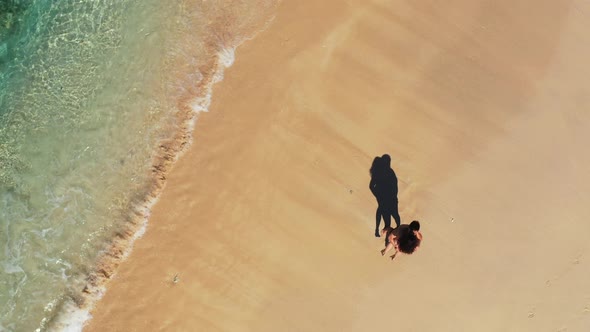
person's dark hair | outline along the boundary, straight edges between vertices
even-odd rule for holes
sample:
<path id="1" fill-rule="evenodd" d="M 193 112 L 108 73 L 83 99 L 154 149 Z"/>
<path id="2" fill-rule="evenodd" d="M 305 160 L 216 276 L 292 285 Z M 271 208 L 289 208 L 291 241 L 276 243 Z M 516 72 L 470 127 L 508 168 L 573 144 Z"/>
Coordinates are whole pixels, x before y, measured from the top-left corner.
<path id="1" fill-rule="evenodd" d="M 416 236 L 411 228 L 406 228 L 399 236 L 397 240 L 398 248 L 402 253 L 408 254 L 412 254 L 420 244 L 420 240 Z"/>
<path id="2" fill-rule="evenodd" d="M 409 224 L 409 228 L 414 231 L 419 231 L 420 229 L 420 225 L 419 221 L 415 220 L 413 221 Z"/>

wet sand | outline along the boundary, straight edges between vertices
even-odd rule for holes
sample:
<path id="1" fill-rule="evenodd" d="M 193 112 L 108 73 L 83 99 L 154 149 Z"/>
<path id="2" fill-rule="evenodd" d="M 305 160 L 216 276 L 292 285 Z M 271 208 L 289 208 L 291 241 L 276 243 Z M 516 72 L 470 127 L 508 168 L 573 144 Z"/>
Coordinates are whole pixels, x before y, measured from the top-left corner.
<path id="1" fill-rule="evenodd" d="M 136 242 L 129 259 L 121 265 L 84 331 L 369 331 L 387 329 L 406 331 L 585 331 L 590 326 L 589 197 L 590 88 L 587 61 L 590 56 L 590 37 L 587 33 L 590 5 L 582 1 L 502 2 L 464 0 L 442 4 L 434 1 L 284 1 L 272 26 L 238 49 L 235 64 L 225 72 L 225 79 L 215 87 L 210 112 L 201 115 L 195 128 L 194 143 L 171 170 L 163 194 L 153 209 L 146 234 Z M 373 235 L 376 203 L 368 188 L 369 168 L 374 156 L 389 153 L 398 178 L 401 217 L 404 223 L 420 219 L 425 242 L 415 255 L 404 255 L 391 262 L 379 254 L 384 242 Z"/>

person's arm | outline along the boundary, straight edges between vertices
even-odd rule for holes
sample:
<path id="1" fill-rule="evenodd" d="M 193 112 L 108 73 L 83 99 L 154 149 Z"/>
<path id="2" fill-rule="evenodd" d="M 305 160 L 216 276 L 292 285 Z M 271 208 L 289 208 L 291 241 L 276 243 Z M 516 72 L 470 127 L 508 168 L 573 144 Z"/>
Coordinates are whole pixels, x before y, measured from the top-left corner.
<path id="1" fill-rule="evenodd" d="M 415 249 L 415 251 L 418 250 L 421 244 L 422 239 L 423 239 L 422 235 L 419 231 L 415 231 L 416 236 L 419 241 L 419 242 L 417 246 Z"/>
<path id="2" fill-rule="evenodd" d="M 394 247 L 395 251 L 393 255 L 390 256 L 390 259 L 393 260 L 396 256 L 399 251 L 397 240 L 394 236 L 394 240 L 396 240 L 392 243 L 394 243 Z"/>
<path id="3" fill-rule="evenodd" d="M 397 246 L 396 237 L 392 234 L 391 233 L 388 237 L 388 243 L 386 247 L 381 251 L 381 254 L 384 255 L 388 252 L 393 248 L 395 247 L 396 249 L 396 254 L 397 252 Z"/>
<path id="4" fill-rule="evenodd" d="M 397 238 L 395 232 L 395 230 L 391 230 L 391 227 L 389 232 L 388 239 L 388 243 L 393 244 L 396 246 L 397 246 Z"/>
<path id="5" fill-rule="evenodd" d="M 386 247 L 382 250 L 381 251 L 382 256 L 384 255 L 391 250 L 394 246 L 394 244 L 390 242 L 391 243 L 388 243 Z"/>

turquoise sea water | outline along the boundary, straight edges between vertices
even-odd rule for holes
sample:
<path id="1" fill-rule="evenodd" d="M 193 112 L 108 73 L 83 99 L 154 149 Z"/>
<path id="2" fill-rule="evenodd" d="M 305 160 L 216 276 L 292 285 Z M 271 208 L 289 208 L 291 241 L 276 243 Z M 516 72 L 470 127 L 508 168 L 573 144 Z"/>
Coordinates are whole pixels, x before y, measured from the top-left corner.
<path id="1" fill-rule="evenodd" d="M 187 133 L 191 112 L 206 108 L 212 82 L 219 79 L 223 64 L 217 64 L 221 53 L 230 63 L 233 47 L 262 25 L 275 4 L 270 1 L 208 1 L 112 0 L 0 0 L 0 331 L 62 330 L 57 324 L 67 307 L 81 306 L 85 295 L 82 290 L 102 253 L 111 246 L 113 237 L 129 231 L 138 213 L 131 212 L 155 194 L 154 179 L 159 171 L 153 167 L 158 156 L 173 153 L 166 145 Z"/>

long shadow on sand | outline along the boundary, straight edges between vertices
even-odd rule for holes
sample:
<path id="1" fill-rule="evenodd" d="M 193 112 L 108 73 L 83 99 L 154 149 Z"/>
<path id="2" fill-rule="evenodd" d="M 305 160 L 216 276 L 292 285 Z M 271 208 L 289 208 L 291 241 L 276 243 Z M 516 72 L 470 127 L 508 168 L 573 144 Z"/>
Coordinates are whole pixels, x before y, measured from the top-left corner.
<path id="1" fill-rule="evenodd" d="M 391 167 L 391 157 L 387 154 L 380 156 L 374 157 L 370 170 L 371 178 L 369 187 L 376 199 L 378 204 L 376 211 L 376 221 L 375 236 L 378 237 L 380 236 L 379 228 L 382 217 L 386 228 L 391 227 L 391 217 L 393 216 L 397 226 L 401 225 L 401 220 L 398 209 L 398 188 L 397 177 L 394 171 Z"/>

